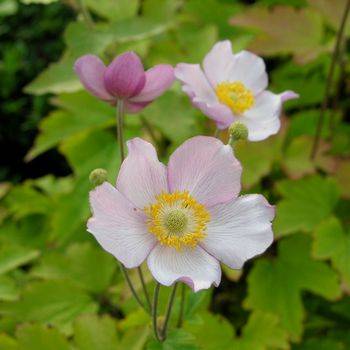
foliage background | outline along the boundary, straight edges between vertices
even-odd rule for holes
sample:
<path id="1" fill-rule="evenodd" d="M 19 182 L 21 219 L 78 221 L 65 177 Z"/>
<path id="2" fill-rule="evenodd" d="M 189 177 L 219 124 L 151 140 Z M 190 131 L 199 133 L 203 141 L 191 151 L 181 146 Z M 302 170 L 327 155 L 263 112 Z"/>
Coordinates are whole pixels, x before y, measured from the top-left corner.
<path id="1" fill-rule="evenodd" d="M 336 72 L 319 151 L 314 161 L 309 159 L 337 30 L 346 0 L 265 0 L 251 1 L 217 0 L 65 0 L 0 0 L 1 143 L 0 198 L 0 350 L 20 350 L 200 349 L 265 350 L 269 349 L 326 350 L 350 349 L 350 173 L 349 78 L 348 41 L 350 26 L 348 21 Z M 133 301 L 113 258 L 102 250 L 84 229 L 89 213 L 87 195 L 90 188 L 88 176 L 92 169 L 99 167 L 108 169 L 111 183 L 115 180 L 119 163 L 113 108 L 84 93 L 72 69 L 73 61 L 82 54 L 93 53 L 102 56 L 107 63 L 117 54 L 126 50 L 134 50 L 143 57 L 146 68 L 156 63 L 199 62 L 217 39 L 231 39 L 235 51 L 247 48 L 265 57 L 270 77 L 270 87 L 275 93 L 291 88 L 301 95 L 300 99 L 288 102 L 283 119 L 283 130 L 276 136 L 259 143 L 239 143 L 235 151 L 244 166 L 243 183 L 245 192 L 262 193 L 277 206 L 277 218 L 274 223 L 276 241 L 265 255 L 247 263 L 242 272 L 224 269 L 225 275 L 219 289 L 193 294 L 188 288 L 184 330 L 172 330 L 168 339 L 162 346 L 154 342 L 148 317 Z M 214 125 L 193 108 L 176 83 L 173 88 L 139 115 L 127 117 L 127 138 L 141 136 L 157 144 L 163 160 L 188 137 L 199 134 L 213 134 Z M 160 301 L 165 305 L 168 290 L 163 288 Z M 82 6 L 86 6 L 94 21 L 83 15 Z M 176 303 L 173 329 L 179 307 Z M 154 285 L 147 274 L 150 290 Z"/>

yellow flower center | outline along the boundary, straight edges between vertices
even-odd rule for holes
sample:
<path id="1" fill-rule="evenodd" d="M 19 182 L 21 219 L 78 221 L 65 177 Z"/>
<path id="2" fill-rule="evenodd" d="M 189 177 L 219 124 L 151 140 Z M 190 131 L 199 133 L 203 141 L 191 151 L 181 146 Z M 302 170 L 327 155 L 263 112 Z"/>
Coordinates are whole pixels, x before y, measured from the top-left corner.
<path id="1" fill-rule="evenodd" d="M 199 203 L 186 191 L 183 192 L 163 193 L 156 197 L 156 202 L 143 209 L 148 216 L 148 231 L 155 235 L 161 244 L 178 249 L 178 250 L 185 246 L 194 247 L 198 244 L 198 242 L 206 236 L 205 230 L 210 218 L 210 214 L 203 205 Z"/>
<path id="2" fill-rule="evenodd" d="M 239 81 L 229 83 L 231 82 L 225 82 L 219 83 L 216 87 L 215 91 L 218 98 L 220 102 L 230 107 L 233 112 L 238 115 L 242 114 L 253 106 L 255 101 L 253 93 L 248 89 L 246 88 L 244 84 Z"/>

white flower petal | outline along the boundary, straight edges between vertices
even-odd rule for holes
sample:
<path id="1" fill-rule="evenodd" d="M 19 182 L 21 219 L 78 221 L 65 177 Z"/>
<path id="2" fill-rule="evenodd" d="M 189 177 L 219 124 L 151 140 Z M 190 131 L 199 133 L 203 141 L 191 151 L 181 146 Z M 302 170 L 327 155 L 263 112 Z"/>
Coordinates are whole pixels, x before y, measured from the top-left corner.
<path id="1" fill-rule="evenodd" d="M 181 63 L 176 66 L 174 71 L 175 77 L 183 83 L 183 89 L 191 98 L 195 98 L 208 104 L 217 104 L 217 98 L 215 93 L 213 89 L 209 83 L 206 77 L 198 64 L 191 64 Z"/>
<path id="2" fill-rule="evenodd" d="M 221 279 L 221 269 L 218 261 L 198 246 L 194 248 L 185 248 L 179 251 L 174 248 L 168 247 L 158 244 L 151 252 L 147 260 L 148 265 L 151 272 L 155 279 L 160 283 L 166 286 L 170 286 L 177 281 L 181 281 L 189 285 L 195 292 L 200 290 L 209 288 L 213 284 L 218 287 Z"/>
<path id="3" fill-rule="evenodd" d="M 155 201 L 155 196 L 163 192 L 168 192 L 166 167 L 158 159 L 156 151 L 152 144 L 139 138 L 135 138 L 127 142 L 128 151 L 128 155 L 122 164 L 117 181 L 116 188 L 123 194 L 134 204 L 139 208 L 142 209 Z"/>
<path id="4" fill-rule="evenodd" d="M 234 63 L 228 76 L 226 81 L 239 81 L 241 82 L 256 95 L 265 90 L 268 84 L 268 77 L 266 71 L 265 64 L 262 58 L 250 52 L 246 51 L 242 51 L 235 55 L 234 56 Z"/>
<path id="5" fill-rule="evenodd" d="M 232 46 L 230 40 L 224 40 L 226 41 L 221 41 L 215 44 L 209 53 L 205 57 L 203 63 L 203 68 L 206 76 L 213 87 L 215 87 L 219 82 L 229 81 L 229 77 L 232 75 L 232 71 L 235 64 L 235 60 L 234 56 L 232 52 Z"/>
<path id="6" fill-rule="evenodd" d="M 282 100 L 281 95 L 276 95 L 269 91 L 264 91 L 256 97 L 255 104 L 252 108 L 245 112 L 243 116 L 238 119 L 247 126 L 249 132 L 248 139 L 251 141 L 259 141 L 265 139 L 270 136 L 276 134 L 280 128 L 280 116 L 282 105 Z"/>
<path id="7" fill-rule="evenodd" d="M 273 234 L 271 226 L 271 222 L 274 217 L 274 207 L 269 204 L 263 196 L 259 195 L 246 195 L 239 198 L 228 203 L 218 205 L 210 209 L 211 216 L 211 220 L 207 228 L 207 235 L 200 244 L 206 251 L 228 266 L 235 269 L 240 269 L 243 265 L 245 261 L 257 255 L 262 253 L 269 247 L 273 240 Z"/>
<path id="8" fill-rule="evenodd" d="M 106 182 L 90 191 L 90 202 L 93 213 L 93 217 L 89 219 L 87 226 L 87 230 L 94 235 L 96 239 L 104 249 L 113 255 L 128 268 L 133 268 L 140 265 L 146 258 L 156 243 L 155 237 L 151 234 L 147 232 L 146 221 L 146 217 L 144 213 L 136 208 L 115 188 L 110 184 Z"/>

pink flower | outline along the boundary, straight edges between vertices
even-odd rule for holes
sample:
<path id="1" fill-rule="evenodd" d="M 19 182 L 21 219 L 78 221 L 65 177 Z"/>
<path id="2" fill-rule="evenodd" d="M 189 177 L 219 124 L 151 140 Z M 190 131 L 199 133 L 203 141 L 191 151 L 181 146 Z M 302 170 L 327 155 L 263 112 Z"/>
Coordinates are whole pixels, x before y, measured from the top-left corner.
<path id="1" fill-rule="evenodd" d="M 140 58 L 133 52 L 126 52 L 116 57 L 111 64 L 106 67 L 102 61 L 97 56 L 91 55 L 86 55 L 79 58 L 75 63 L 74 68 L 84 86 L 90 93 L 99 98 L 112 104 L 116 104 L 118 99 L 125 100 L 126 110 L 130 113 L 136 113 L 145 107 L 155 99 L 165 92 L 172 84 L 174 79 L 173 67 L 169 65 L 163 64 L 157 65 L 145 72 Z"/>
<path id="2" fill-rule="evenodd" d="M 190 286 L 195 291 L 219 285 L 221 277 L 220 261 L 234 269 L 240 269 L 246 260 L 265 251 L 273 240 L 271 222 L 274 217 L 274 209 L 263 196 L 257 194 L 238 196 L 240 189 L 241 166 L 233 154 L 231 147 L 212 137 L 197 136 L 188 140 L 177 149 L 171 156 L 167 167 L 158 160 L 154 146 L 138 137 L 128 141 L 128 155 L 122 164 L 115 187 L 106 182 L 91 191 L 90 199 L 93 215 L 88 222 L 88 231 L 93 234 L 102 247 L 113 255 L 128 268 L 135 268 L 146 260 L 153 277 L 162 284 L 168 286 L 177 281 L 182 281 Z"/>
<path id="3" fill-rule="evenodd" d="M 231 41 L 226 40 L 215 44 L 211 51 L 205 57 L 202 70 L 199 64 L 193 64 L 179 63 L 175 69 L 175 76 L 183 83 L 183 90 L 191 99 L 194 106 L 200 109 L 203 113 L 216 122 L 218 128 L 223 129 L 227 128 L 235 121 L 240 120 L 248 129 L 248 139 L 252 141 L 259 141 L 277 133 L 280 127 L 280 122 L 279 118 L 283 102 L 299 96 L 292 91 L 286 91 L 280 94 L 275 94 L 266 90 L 268 83 L 268 78 L 263 60 L 254 54 L 247 51 L 242 51 L 236 54 L 232 53 Z"/>

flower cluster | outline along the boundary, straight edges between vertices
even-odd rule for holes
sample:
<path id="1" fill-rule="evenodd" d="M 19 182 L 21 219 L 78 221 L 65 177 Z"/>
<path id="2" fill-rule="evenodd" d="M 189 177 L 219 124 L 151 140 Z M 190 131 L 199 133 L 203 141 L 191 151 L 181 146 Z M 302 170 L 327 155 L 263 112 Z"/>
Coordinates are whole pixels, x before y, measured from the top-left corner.
<path id="1" fill-rule="evenodd" d="M 159 283 L 168 286 L 180 280 L 196 291 L 219 285 L 221 277 L 220 262 L 234 269 L 240 269 L 247 260 L 265 251 L 273 241 L 272 222 L 275 214 L 274 209 L 262 195 L 254 194 L 240 196 L 242 167 L 235 157 L 231 146 L 214 137 L 196 136 L 186 141 L 171 155 L 167 166 L 159 161 L 153 145 L 137 137 L 127 142 L 128 154 L 122 163 L 115 186 L 102 180 L 90 194 L 90 204 L 94 215 L 88 220 L 87 228 L 105 250 L 112 254 L 127 268 L 136 268 L 146 261 L 153 276 Z M 278 132 L 280 125 L 280 115 L 283 102 L 298 95 L 291 91 L 275 94 L 267 90 L 268 79 L 263 59 L 245 50 L 233 55 L 230 41 L 217 42 L 205 58 L 202 65 L 181 63 L 174 68 L 168 65 L 158 65 L 145 72 L 140 59 L 136 54 L 129 52 L 116 57 L 107 68 L 99 58 L 91 55 L 81 57 L 75 64 L 75 69 L 86 89 L 95 96 L 114 105 L 122 101 L 127 112 L 134 113 L 144 108 L 171 86 L 175 77 L 181 82 L 183 91 L 189 96 L 193 105 L 214 121 L 219 129 L 229 128 L 231 135 L 237 138 L 247 137 L 250 141 L 258 141 Z"/>

